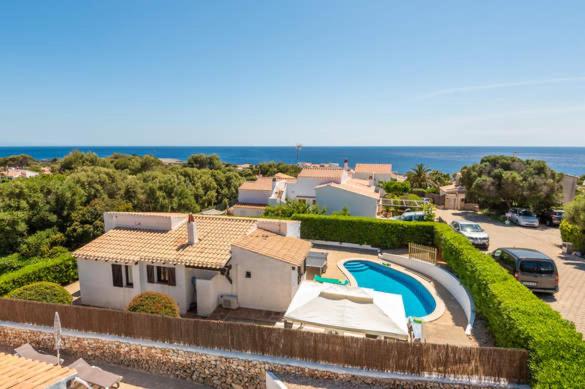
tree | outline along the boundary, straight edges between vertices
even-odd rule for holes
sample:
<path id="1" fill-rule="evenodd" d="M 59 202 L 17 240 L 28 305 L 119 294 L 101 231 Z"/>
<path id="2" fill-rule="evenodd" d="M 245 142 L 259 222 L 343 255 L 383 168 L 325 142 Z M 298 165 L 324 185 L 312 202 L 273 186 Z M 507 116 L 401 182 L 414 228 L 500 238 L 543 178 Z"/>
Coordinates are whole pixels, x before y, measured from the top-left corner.
<path id="1" fill-rule="evenodd" d="M 37 232 L 27 237 L 20 246 L 18 250 L 22 256 L 26 258 L 39 257 L 49 257 L 52 249 L 58 246 L 62 246 L 65 242 L 65 236 L 54 228 L 52 228 Z"/>
<path id="2" fill-rule="evenodd" d="M 265 208 L 264 216 L 275 217 L 290 217 L 296 214 L 325 214 L 326 210 L 325 209 L 313 204 L 309 204 L 306 202 L 297 200 L 293 200 L 279 205 L 273 206 L 269 206 Z"/>
<path id="3" fill-rule="evenodd" d="M 223 162 L 220 159 L 218 155 L 214 154 L 210 155 L 200 154 L 193 154 L 188 158 L 187 162 L 187 166 L 196 168 L 201 169 L 206 169 L 215 170 L 222 169 L 224 166 Z"/>
<path id="4" fill-rule="evenodd" d="M 20 245 L 26 236 L 27 231 L 26 214 L 22 212 L 0 212 L 0 255 L 5 255 L 14 252 Z"/>
<path id="5" fill-rule="evenodd" d="M 430 186 L 431 181 L 429 175 L 431 170 L 421 163 L 419 163 L 412 169 L 407 173 L 407 179 L 410 183 L 411 187 L 419 189 L 424 189 Z"/>
<path id="6" fill-rule="evenodd" d="M 7 298 L 16 299 L 34 301 L 57 304 L 72 304 L 72 297 L 66 289 L 60 285 L 50 282 L 36 282 L 13 290 L 7 294 Z"/>
<path id="7" fill-rule="evenodd" d="M 179 317 L 180 311 L 178 306 L 172 297 L 158 292 L 143 292 L 132 299 L 128 306 L 128 311 L 152 314 L 173 317 Z"/>
<path id="8" fill-rule="evenodd" d="M 380 185 L 386 193 L 395 196 L 399 196 L 410 192 L 411 188 L 411 185 L 409 181 L 400 182 L 396 181 L 387 181 L 380 183 Z"/>
<path id="9" fill-rule="evenodd" d="M 488 156 L 481 159 L 480 163 L 464 167 L 461 171 L 461 182 L 467 189 L 467 199 L 478 202 L 482 207 L 495 211 L 503 211 L 513 206 L 527 207 L 538 213 L 559 203 L 561 188 L 560 182 L 562 175 L 549 168 L 544 161 L 532 160 L 524 160 L 511 156 Z"/>
<path id="10" fill-rule="evenodd" d="M 565 205 L 565 219 L 570 223 L 579 227 L 585 234 L 585 195 L 580 195 L 573 200 L 569 203 Z"/>

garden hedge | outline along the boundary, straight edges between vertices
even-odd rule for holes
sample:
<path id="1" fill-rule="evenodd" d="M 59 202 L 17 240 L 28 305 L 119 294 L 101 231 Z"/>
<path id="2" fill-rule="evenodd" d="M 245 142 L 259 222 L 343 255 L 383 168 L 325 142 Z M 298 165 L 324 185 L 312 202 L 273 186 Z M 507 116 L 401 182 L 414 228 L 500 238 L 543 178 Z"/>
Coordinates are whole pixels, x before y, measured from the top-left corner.
<path id="1" fill-rule="evenodd" d="M 172 297 L 162 293 L 154 292 L 143 292 L 132 299 L 128 306 L 128 311 L 160 315 L 174 317 L 179 317 L 180 311 L 178 306 Z"/>
<path id="2" fill-rule="evenodd" d="M 404 247 L 410 242 L 422 244 L 428 244 L 433 241 L 434 231 L 434 224 L 430 222 L 416 222 L 390 221 L 366 217 L 334 216 L 302 214 L 293 215 L 294 220 L 301 221 L 301 235 L 304 239 L 351 243 L 371 246 L 383 249 L 390 249 Z"/>
<path id="3" fill-rule="evenodd" d="M 562 387 L 570 388 L 585 387 L 585 343 L 582 336 L 573 325 L 513 278 L 510 274 L 489 256 L 473 247 L 466 238 L 452 230 L 448 225 L 441 223 L 391 221 L 367 218 L 302 215 L 294 215 L 294 219 L 302 221 L 301 236 L 306 239 L 367 244 L 380 248 L 406 247 L 409 241 L 439 247 L 443 258 L 472 295 L 477 309 L 486 318 L 497 346 L 523 348 L 530 352 L 530 367 L 532 383 L 537 388 Z"/>
<path id="4" fill-rule="evenodd" d="M 571 242 L 575 251 L 585 252 L 585 231 L 581 230 L 577 225 L 569 223 L 566 219 L 561 222 L 560 229 L 561 235 L 563 242 Z"/>
<path id="5" fill-rule="evenodd" d="M 60 285 L 50 282 L 36 282 L 13 290 L 7 294 L 8 298 L 49 303 L 58 304 L 72 304 L 72 297 L 66 289 Z"/>
<path id="6" fill-rule="evenodd" d="M 11 291 L 20 287 L 36 282 L 43 281 L 52 282 L 63 285 L 69 284 L 77 280 L 77 273 L 76 262 L 73 256 L 69 253 L 64 253 L 54 258 L 39 260 L 39 261 L 23 267 L 15 271 L 4 274 L 0 276 L 0 295 L 5 295 Z"/>

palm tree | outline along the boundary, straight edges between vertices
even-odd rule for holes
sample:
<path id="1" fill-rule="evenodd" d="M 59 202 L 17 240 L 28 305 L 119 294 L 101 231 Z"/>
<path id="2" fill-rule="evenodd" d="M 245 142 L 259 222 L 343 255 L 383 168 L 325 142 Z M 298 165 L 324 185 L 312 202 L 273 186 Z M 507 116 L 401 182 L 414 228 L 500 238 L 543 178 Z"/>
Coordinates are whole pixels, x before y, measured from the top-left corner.
<path id="1" fill-rule="evenodd" d="M 427 168 L 424 164 L 420 163 L 416 164 L 415 168 L 411 169 L 407 174 L 408 181 L 411 183 L 412 188 L 426 189 L 431 184 L 431 180 L 429 176 L 431 169 Z"/>

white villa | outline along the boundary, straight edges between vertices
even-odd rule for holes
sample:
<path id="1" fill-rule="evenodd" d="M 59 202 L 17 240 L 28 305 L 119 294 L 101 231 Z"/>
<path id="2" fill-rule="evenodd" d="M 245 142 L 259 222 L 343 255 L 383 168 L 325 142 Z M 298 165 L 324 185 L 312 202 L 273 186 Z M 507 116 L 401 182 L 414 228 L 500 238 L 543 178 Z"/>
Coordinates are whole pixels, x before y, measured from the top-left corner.
<path id="1" fill-rule="evenodd" d="M 203 316 L 211 314 L 219 304 L 230 306 L 282 312 L 286 310 L 305 275 L 305 262 L 312 244 L 299 238 L 300 223 L 295 221 L 261 220 L 234 217 L 190 215 L 175 213 L 161 213 L 105 212 L 104 217 L 105 233 L 73 253 L 77 260 L 82 304 L 118 309 L 125 309 L 132 298 L 145 291 L 157 291 L 173 297 L 180 307 L 181 314 L 191 311 Z"/>
<path id="2" fill-rule="evenodd" d="M 273 177 L 260 177 L 255 181 L 248 181 L 241 185 L 239 189 L 238 203 L 230 211 L 237 216 L 261 216 L 266 206 L 282 204 L 289 200 L 298 200 L 318 205 L 327 209 L 328 213 L 346 209 L 354 216 L 366 216 L 375 217 L 378 213 L 381 195 L 378 185 L 381 181 L 403 180 L 403 177 L 392 172 L 392 164 L 357 164 L 355 170 L 351 170 L 346 159 L 343 167 L 333 166 L 305 166 L 296 178 L 279 173 Z"/>

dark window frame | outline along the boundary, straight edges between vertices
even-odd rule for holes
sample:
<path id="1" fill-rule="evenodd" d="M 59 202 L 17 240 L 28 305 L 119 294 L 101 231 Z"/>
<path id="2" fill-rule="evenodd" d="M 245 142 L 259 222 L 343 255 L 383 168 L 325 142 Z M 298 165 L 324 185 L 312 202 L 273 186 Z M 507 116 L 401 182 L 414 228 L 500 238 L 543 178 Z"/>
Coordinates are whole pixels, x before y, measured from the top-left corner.
<path id="1" fill-rule="evenodd" d="M 112 282 L 114 287 L 124 287 L 123 277 L 122 272 L 122 265 L 118 264 L 111 264 L 112 274 Z"/>
<path id="2" fill-rule="evenodd" d="M 132 281 L 129 281 L 129 270 L 132 270 L 132 269 L 131 265 L 124 265 L 125 284 L 125 286 L 129 288 L 133 288 L 134 285 L 133 280 L 133 270 L 132 272 Z"/>

